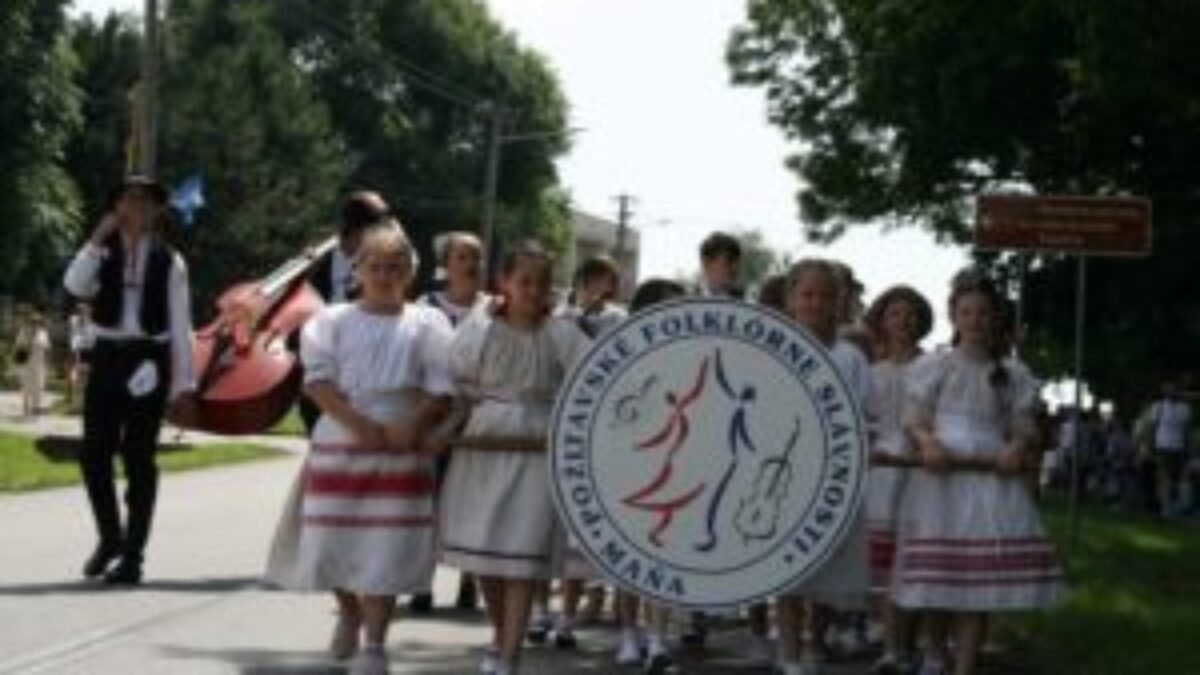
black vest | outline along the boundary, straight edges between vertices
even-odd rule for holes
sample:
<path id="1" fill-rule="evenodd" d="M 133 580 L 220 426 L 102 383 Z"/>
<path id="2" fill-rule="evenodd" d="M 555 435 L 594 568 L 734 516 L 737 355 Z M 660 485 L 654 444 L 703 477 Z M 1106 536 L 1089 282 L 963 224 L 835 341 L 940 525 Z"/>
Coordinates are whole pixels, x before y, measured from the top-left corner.
<path id="1" fill-rule="evenodd" d="M 309 270 L 308 277 L 308 282 L 322 299 L 327 303 L 331 302 L 333 295 L 333 262 L 334 252 L 331 250 L 313 263 Z M 352 277 L 349 286 L 345 292 L 345 301 L 352 301 L 357 299 L 361 293 L 358 285 Z"/>
<path id="2" fill-rule="evenodd" d="M 173 251 L 155 237 L 147 237 L 143 240 L 150 246 L 142 281 L 141 304 L 138 315 L 142 331 L 149 336 L 159 335 L 168 329 L 169 277 L 173 261 Z M 126 253 L 120 235 L 114 235 L 104 243 L 105 255 L 99 270 L 99 291 L 92 300 L 92 316 L 95 324 L 110 329 L 119 328 L 123 313 L 124 291 L 124 273 Z"/>
<path id="3" fill-rule="evenodd" d="M 314 262 L 310 268 L 308 278 L 309 283 L 322 299 L 328 304 L 332 296 L 332 267 L 333 253 L 331 251 Z"/>

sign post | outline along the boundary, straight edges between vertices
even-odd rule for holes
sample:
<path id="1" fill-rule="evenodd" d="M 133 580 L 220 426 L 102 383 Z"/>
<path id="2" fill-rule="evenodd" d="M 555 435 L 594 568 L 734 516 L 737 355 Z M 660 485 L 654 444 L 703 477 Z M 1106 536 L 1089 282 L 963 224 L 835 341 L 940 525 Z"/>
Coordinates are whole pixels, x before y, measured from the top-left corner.
<path id="1" fill-rule="evenodd" d="M 1085 433 L 1082 410 L 1083 404 L 1084 361 L 1085 347 L 1086 286 L 1087 256 L 1079 255 L 1076 260 L 1077 264 L 1077 277 L 1075 323 L 1074 372 L 1074 456 L 1071 465 L 1071 480 L 1069 504 L 1069 546 L 1075 547 L 1079 529 L 1079 505 L 1081 498 L 1082 463 L 1084 450 Z"/>
<path id="2" fill-rule="evenodd" d="M 1087 258 L 1091 256 L 1126 257 L 1143 257 L 1152 254 L 1152 206 L 1148 199 L 1133 197 L 985 195 L 978 198 L 975 245 L 978 249 L 1074 255 L 1077 259 L 1077 283 L 1075 304 L 1074 369 L 1074 456 L 1072 460 L 1069 511 L 1069 542 L 1074 546 L 1079 530 L 1079 505 L 1081 494 L 1081 462 L 1083 454 L 1084 432 L 1082 421 L 1087 283 Z"/>

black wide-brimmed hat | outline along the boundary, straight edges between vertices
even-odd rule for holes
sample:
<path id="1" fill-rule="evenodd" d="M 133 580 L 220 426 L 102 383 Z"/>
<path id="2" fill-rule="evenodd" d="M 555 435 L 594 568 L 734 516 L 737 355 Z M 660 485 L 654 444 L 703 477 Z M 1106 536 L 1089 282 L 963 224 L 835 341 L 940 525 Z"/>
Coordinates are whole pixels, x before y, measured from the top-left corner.
<path id="1" fill-rule="evenodd" d="M 121 197 L 131 190 L 142 190 L 159 206 L 165 206 L 169 199 L 169 194 L 167 189 L 163 184 L 148 176 L 139 174 L 132 174 L 125 177 L 121 183 L 110 190 L 107 202 L 111 209 Z"/>

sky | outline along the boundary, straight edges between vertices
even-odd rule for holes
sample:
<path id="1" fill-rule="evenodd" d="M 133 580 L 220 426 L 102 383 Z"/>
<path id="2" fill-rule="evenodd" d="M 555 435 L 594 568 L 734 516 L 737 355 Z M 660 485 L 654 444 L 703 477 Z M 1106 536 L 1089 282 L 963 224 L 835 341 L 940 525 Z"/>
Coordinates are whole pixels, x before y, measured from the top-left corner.
<path id="1" fill-rule="evenodd" d="M 562 181 L 579 209 L 616 220 L 616 195 L 626 193 L 635 197 L 632 224 L 642 235 L 641 277 L 692 275 L 698 267 L 697 245 L 710 231 L 759 229 L 773 248 L 794 258 L 809 256 L 831 257 L 849 264 L 866 286 L 868 299 L 896 283 L 908 283 L 926 295 L 936 309 L 944 306 L 951 275 L 968 262 L 966 250 L 936 246 L 928 234 L 910 229 L 885 234 L 876 226 L 854 228 L 833 246 L 823 248 L 804 243 L 795 203 L 798 179 L 784 167 L 784 159 L 795 150 L 767 120 L 764 93 L 759 89 L 732 88 L 723 55 L 729 33 L 744 17 L 744 0 L 486 0 L 492 12 L 524 45 L 541 53 L 557 73 L 571 107 L 571 126 L 583 129 L 574 138 L 572 150 L 559 164 Z M 75 12 L 139 11 L 142 0 L 76 0 Z M 941 314 L 932 337 L 942 342 L 950 331 Z"/>

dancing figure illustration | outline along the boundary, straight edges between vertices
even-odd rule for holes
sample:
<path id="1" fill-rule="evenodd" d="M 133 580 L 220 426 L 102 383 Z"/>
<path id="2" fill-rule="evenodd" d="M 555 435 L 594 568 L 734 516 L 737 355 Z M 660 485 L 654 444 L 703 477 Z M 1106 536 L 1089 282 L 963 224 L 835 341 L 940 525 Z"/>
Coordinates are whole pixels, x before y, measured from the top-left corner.
<path id="1" fill-rule="evenodd" d="M 721 350 L 717 348 L 715 356 L 715 373 L 718 384 L 727 397 L 734 401 L 736 407 L 729 424 L 726 439 L 731 458 L 728 466 L 710 499 L 705 520 L 707 539 L 694 546 L 697 551 L 706 552 L 713 550 L 720 540 L 716 531 L 716 522 L 728 485 L 737 471 L 740 448 L 744 448 L 750 452 L 757 453 L 757 448 L 750 436 L 747 426 L 747 409 L 756 399 L 756 388 L 748 384 L 736 391 L 730 383 L 725 368 Z"/>
<path id="2" fill-rule="evenodd" d="M 669 411 L 666 422 L 662 428 L 637 444 L 636 449 L 640 452 L 665 452 L 661 467 L 649 483 L 623 498 L 622 503 L 633 508 L 656 514 L 658 519 L 648 535 L 648 540 L 657 547 L 663 546 L 662 536 L 672 523 L 677 512 L 695 500 L 705 489 L 706 483 L 700 482 L 678 495 L 662 498 L 657 495 L 668 487 L 674 471 L 674 458 L 686 441 L 690 432 L 688 409 L 700 399 L 705 389 L 710 360 L 706 357 L 700 365 L 694 383 L 682 396 L 677 396 L 674 391 L 666 391 L 665 398 Z"/>

